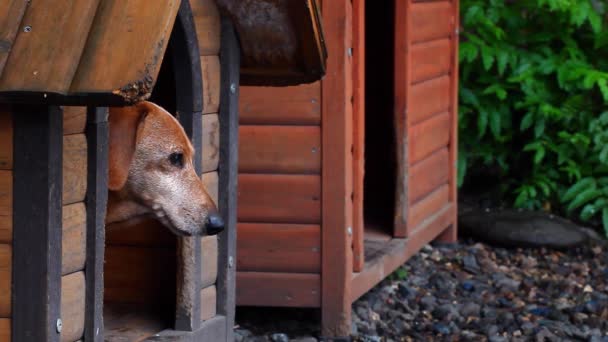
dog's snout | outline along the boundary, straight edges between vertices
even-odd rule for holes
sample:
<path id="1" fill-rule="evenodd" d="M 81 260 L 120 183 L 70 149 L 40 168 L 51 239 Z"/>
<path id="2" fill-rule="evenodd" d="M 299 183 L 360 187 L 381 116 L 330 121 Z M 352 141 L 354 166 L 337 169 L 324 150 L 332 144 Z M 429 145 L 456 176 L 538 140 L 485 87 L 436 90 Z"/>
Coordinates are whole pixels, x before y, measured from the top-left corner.
<path id="1" fill-rule="evenodd" d="M 208 235 L 215 235 L 223 231 L 224 227 L 224 222 L 220 215 L 216 213 L 213 213 L 208 215 L 206 222 L 206 230 Z"/>

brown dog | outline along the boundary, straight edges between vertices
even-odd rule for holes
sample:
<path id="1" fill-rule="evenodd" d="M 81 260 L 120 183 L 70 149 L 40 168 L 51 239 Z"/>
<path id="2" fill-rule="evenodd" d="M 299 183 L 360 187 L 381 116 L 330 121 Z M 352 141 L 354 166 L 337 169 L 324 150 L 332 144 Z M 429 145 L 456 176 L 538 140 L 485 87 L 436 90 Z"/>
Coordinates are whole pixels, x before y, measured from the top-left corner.
<path id="1" fill-rule="evenodd" d="M 106 224 L 152 215 L 175 233 L 182 235 L 211 235 L 219 233 L 225 226 L 217 211 L 216 207 L 194 169 L 193 162 L 194 149 L 183 128 L 174 117 L 162 108 L 150 102 L 143 102 L 130 107 L 111 108 L 109 112 L 109 191 Z"/>

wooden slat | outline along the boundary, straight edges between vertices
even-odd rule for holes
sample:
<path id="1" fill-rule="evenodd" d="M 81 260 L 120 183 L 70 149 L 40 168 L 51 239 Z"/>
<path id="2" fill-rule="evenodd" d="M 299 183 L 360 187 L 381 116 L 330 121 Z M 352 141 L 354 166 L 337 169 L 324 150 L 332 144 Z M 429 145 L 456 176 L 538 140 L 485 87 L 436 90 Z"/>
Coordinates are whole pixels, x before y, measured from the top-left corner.
<path id="1" fill-rule="evenodd" d="M 321 121 L 320 96 L 321 89 L 319 81 L 311 84 L 288 87 L 249 87 L 245 86 L 241 87 L 239 107 L 241 124 L 274 124 L 297 125 L 319 125 Z"/>
<path id="2" fill-rule="evenodd" d="M 165 0 L 156 2 L 154 6 L 150 6 L 149 0 L 132 0 L 128 1 L 114 0 L 100 2 L 79 66 L 71 86 L 71 92 L 101 92 L 114 91 L 119 93 L 121 88 L 124 95 L 132 99 L 147 95 L 151 91 L 152 81 L 158 73 L 160 66 L 179 7 L 180 1 L 176 0 Z"/>
<path id="3" fill-rule="evenodd" d="M 424 120 L 432 115 L 447 111 L 450 107 L 451 95 L 450 76 L 443 76 L 438 78 L 432 79 L 412 86 L 411 91 L 411 95 L 409 98 L 408 111 L 410 124 L 414 124 Z"/>
<path id="4" fill-rule="evenodd" d="M 426 219 L 430 217 L 437 212 L 447 204 L 449 200 L 448 198 L 449 190 L 448 185 L 446 184 L 440 187 L 409 208 L 409 212 L 408 231 L 411 232 Z"/>
<path id="5" fill-rule="evenodd" d="M 63 207 L 62 221 L 63 225 L 62 234 L 62 274 L 67 274 L 82 270 L 83 271 L 86 257 L 86 211 L 84 203 L 76 203 Z"/>
<path id="6" fill-rule="evenodd" d="M 61 342 L 71 342 L 79 340 L 83 336 L 84 330 L 85 298 L 85 279 L 84 272 L 78 272 L 62 277 L 61 296 L 61 315 L 62 321 Z"/>
<path id="7" fill-rule="evenodd" d="M 106 241 L 107 245 L 124 246 L 137 246 L 160 247 L 174 247 L 176 243 L 176 236 L 159 222 L 153 219 L 148 219 L 135 222 L 127 221 L 110 225 L 106 227 Z"/>
<path id="8" fill-rule="evenodd" d="M 195 24 L 198 38 L 199 51 L 201 56 L 219 55 L 220 45 L 220 26 L 221 24 L 220 15 L 214 0 L 190 0 L 190 3 Z"/>
<path id="9" fill-rule="evenodd" d="M 0 243 L 9 243 L 12 239 L 12 228 L 13 224 L 12 220 L 13 202 L 13 175 L 12 171 L 0 170 Z"/>
<path id="10" fill-rule="evenodd" d="M 445 113 L 434 116 L 427 120 L 415 125 L 410 128 L 408 149 L 409 147 L 409 161 L 413 164 L 426 157 L 442 147 L 446 147 L 450 141 L 451 131 L 451 122 L 450 113 Z"/>
<path id="11" fill-rule="evenodd" d="M 319 223 L 321 219 L 321 206 L 320 202 L 321 190 L 320 177 L 308 175 L 275 175 L 239 174 L 239 190 L 238 219 L 242 222 L 300 223 Z"/>
<path id="12" fill-rule="evenodd" d="M 321 129 L 317 126 L 241 126 L 239 131 L 240 135 L 239 156 L 239 172 L 246 173 L 272 173 L 295 174 L 319 174 L 321 170 Z"/>
<path id="13" fill-rule="evenodd" d="M 65 1 L 39 0 L 30 2 L 22 22 L 22 29 L 19 30 L 0 80 L 0 90 L 12 90 L 41 91 L 61 93 L 67 93 L 79 63 L 99 2 L 98 0 Z"/>
<path id="14" fill-rule="evenodd" d="M 290 307 L 320 307 L 321 303 L 321 280 L 319 274 L 271 273 L 243 272 L 237 272 L 237 305 L 246 306 L 267 306 Z"/>
<path id="15" fill-rule="evenodd" d="M 8 170 L 12 169 L 13 165 L 13 128 L 12 115 L 8 106 L 4 105 L 0 105 L 0 170 Z"/>
<path id="16" fill-rule="evenodd" d="M 220 65 L 218 56 L 203 56 L 201 59 L 201 68 L 203 79 L 203 113 L 207 114 L 210 113 L 217 113 L 218 111 L 220 99 Z"/>
<path id="17" fill-rule="evenodd" d="M 447 183 L 450 170 L 448 148 L 443 148 L 432 155 L 416 164 L 410 168 L 409 204 L 412 205 L 437 188 L 442 184 Z"/>
<path id="18" fill-rule="evenodd" d="M 0 318 L 0 342 L 10 342 L 11 340 L 11 320 L 7 318 Z"/>
<path id="19" fill-rule="evenodd" d="M 320 226 L 316 225 L 272 224 L 259 224 L 241 223 L 238 225 L 237 244 L 238 251 L 237 270 L 242 271 L 296 273 L 320 273 L 321 265 L 321 243 Z"/>
<path id="20" fill-rule="evenodd" d="M 18 0 L 7 0 L 0 2 L 0 42 L 3 42 L 0 45 L 0 74 L 1 76 L 7 60 L 12 48 L 17 32 L 22 28 L 20 25 L 27 6 L 29 2 Z"/>
<path id="21" fill-rule="evenodd" d="M 203 174 L 201 178 L 207 192 L 211 197 L 216 205 L 218 204 L 219 179 L 218 171 L 214 171 L 212 172 L 208 172 Z"/>
<path id="22" fill-rule="evenodd" d="M 86 123 L 87 119 L 86 107 L 74 106 L 64 106 L 63 109 L 63 131 L 64 135 L 77 134 L 85 132 Z"/>
<path id="23" fill-rule="evenodd" d="M 74 135 L 64 136 L 63 141 L 63 204 L 65 205 L 84 201 L 86 193 L 87 183 L 87 143 L 85 134 L 78 134 Z"/>
<path id="24" fill-rule="evenodd" d="M 219 162 L 220 136 L 218 114 L 207 114 L 202 116 L 202 172 L 208 172 L 217 170 Z"/>
<path id="25" fill-rule="evenodd" d="M 454 15 L 451 2 L 447 1 L 435 2 L 414 3 L 411 7 L 411 11 L 412 42 L 419 42 L 442 38 L 450 36 L 454 20 Z"/>
<path id="26" fill-rule="evenodd" d="M 9 318 L 11 315 L 11 297 L 12 293 L 11 289 L 12 281 L 12 249 L 10 245 L 4 244 L 0 244 L 0 318 Z"/>
<path id="27" fill-rule="evenodd" d="M 411 82 L 415 83 L 437 77 L 446 74 L 450 71 L 452 60 L 452 45 L 450 39 L 442 39 L 413 45 L 411 49 L 411 63 L 412 67 L 411 74 Z"/>
<path id="28" fill-rule="evenodd" d="M 210 319 L 216 315 L 217 303 L 217 291 L 215 286 L 209 286 L 209 287 L 202 289 L 200 294 L 201 300 L 201 320 L 204 321 Z"/>
<path id="29" fill-rule="evenodd" d="M 218 240 L 217 236 L 206 236 L 201 239 L 201 251 L 202 255 L 201 260 L 201 287 L 205 288 L 216 283 L 218 271 Z"/>

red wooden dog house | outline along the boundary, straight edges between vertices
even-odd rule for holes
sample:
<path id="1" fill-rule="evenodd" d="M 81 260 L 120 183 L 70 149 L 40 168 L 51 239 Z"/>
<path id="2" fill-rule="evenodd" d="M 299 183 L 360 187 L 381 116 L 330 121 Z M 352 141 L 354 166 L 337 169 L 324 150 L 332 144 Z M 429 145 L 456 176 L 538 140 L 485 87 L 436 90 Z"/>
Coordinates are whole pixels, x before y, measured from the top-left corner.
<path id="1" fill-rule="evenodd" d="M 421 0 L 368 1 L 324 0 L 321 9 L 328 52 L 327 76 L 320 82 L 285 88 L 241 87 L 240 108 L 239 191 L 237 261 L 237 306 L 321 307 L 324 336 L 345 336 L 349 334 L 351 303 L 388 275 L 428 242 L 437 239 L 454 242 L 456 235 L 456 200 L 458 0 L 425 1 Z"/>

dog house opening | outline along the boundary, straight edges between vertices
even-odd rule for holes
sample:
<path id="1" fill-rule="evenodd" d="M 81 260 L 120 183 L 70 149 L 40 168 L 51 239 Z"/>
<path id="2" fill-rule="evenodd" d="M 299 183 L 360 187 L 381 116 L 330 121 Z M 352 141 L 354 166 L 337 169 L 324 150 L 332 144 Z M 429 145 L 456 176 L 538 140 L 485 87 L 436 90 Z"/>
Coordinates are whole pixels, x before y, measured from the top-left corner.
<path id="1" fill-rule="evenodd" d="M 364 156 L 365 160 L 363 202 L 363 208 L 366 249 L 367 254 L 368 241 L 377 239 L 388 240 L 393 236 L 394 224 L 396 178 L 396 155 L 393 101 L 394 75 L 394 5 L 393 1 L 383 1 L 379 2 L 367 1 L 365 8 L 365 104 L 365 147 Z"/>

